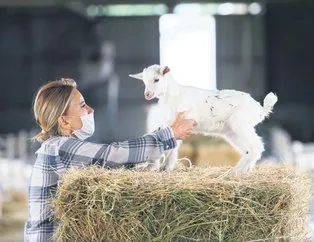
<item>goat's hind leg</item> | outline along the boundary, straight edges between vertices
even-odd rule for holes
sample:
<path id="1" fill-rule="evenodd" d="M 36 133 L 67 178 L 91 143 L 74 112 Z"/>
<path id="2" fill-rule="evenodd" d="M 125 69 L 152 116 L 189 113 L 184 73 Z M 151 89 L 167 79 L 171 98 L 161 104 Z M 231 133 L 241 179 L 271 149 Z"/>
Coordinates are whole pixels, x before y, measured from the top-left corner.
<path id="1" fill-rule="evenodd" d="M 264 150 L 264 145 L 262 141 L 262 138 L 258 136 L 255 130 L 253 129 L 251 132 L 251 134 L 248 134 L 247 138 L 250 145 L 250 148 L 251 152 L 249 155 L 249 159 L 248 161 L 244 166 L 243 170 L 246 171 L 251 171 L 254 167 L 256 163 L 261 157 Z"/>
<path id="2" fill-rule="evenodd" d="M 261 157 L 261 155 L 264 150 L 264 146 L 260 137 L 256 133 L 254 128 L 247 125 L 242 126 L 233 126 L 225 136 L 228 142 L 233 146 L 241 153 L 242 157 L 233 170 L 243 172 L 251 171 L 256 163 Z"/>

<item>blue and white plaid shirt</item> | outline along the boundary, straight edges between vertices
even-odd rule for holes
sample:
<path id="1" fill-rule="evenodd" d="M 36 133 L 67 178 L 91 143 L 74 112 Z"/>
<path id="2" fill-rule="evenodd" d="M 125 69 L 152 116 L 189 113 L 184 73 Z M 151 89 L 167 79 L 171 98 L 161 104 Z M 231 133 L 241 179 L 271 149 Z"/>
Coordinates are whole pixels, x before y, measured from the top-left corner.
<path id="1" fill-rule="evenodd" d="M 53 137 L 43 142 L 41 146 L 36 153 L 36 160 L 33 168 L 29 186 L 29 215 L 28 220 L 25 225 L 25 241 L 30 242 L 47 242 L 54 241 L 53 238 L 57 226 L 57 222 L 53 221 L 54 213 L 50 201 L 55 195 L 59 178 L 66 170 L 72 167 L 81 167 L 91 165 L 100 165 L 104 167 L 114 168 L 126 164 L 134 164 L 143 162 L 149 160 L 154 160 L 160 158 L 163 151 L 175 148 L 177 144 L 171 128 L 167 128 L 158 130 L 138 138 L 122 142 L 117 142 L 110 144 L 97 144 L 73 138 L 61 136 Z"/>

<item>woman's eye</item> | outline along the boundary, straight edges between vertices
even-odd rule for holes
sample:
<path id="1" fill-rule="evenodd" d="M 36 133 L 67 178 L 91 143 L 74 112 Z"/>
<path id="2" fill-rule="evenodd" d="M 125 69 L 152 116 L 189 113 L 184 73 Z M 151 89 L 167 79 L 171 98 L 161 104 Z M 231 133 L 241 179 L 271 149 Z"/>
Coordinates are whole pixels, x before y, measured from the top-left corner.
<path id="1" fill-rule="evenodd" d="M 154 81 L 156 84 L 159 80 L 160 79 L 155 79 Z"/>
<path id="2" fill-rule="evenodd" d="M 86 104 L 84 104 L 80 107 L 83 108 L 87 107 L 86 106 Z"/>

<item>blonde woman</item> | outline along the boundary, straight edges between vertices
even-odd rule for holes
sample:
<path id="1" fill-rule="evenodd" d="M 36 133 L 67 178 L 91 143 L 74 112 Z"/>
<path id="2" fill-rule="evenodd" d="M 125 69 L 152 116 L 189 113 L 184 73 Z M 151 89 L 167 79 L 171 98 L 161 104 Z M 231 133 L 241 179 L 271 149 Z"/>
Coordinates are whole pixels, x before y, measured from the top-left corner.
<path id="1" fill-rule="evenodd" d="M 155 159 L 160 157 L 164 150 L 176 148 L 176 140 L 183 140 L 191 134 L 195 121 L 184 118 L 184 113 L 180 113 L 171 126 L 137 138 L 122 142 L 116 142 L 109 144 L 100 144 L 88 142 L 85 140 L 94 134 L 94 110 L 86 104 L 82 95 L 76 87 L 75 81 L 71 79 L 62 79 L 57 81 L 51 82 L 46 84 L 39 89 L 35 98 L 33 108 L 36 121 L 42 130 L 35 138 L 41 143 L 41 147 L 36 151 L 36 160 L 33 168 L 29 186 L 29 216 L 25 226 L 25 241 L 34 242 L 46 242 L 53 241 L 53 236 L 56 229 L 57 223 L 54 219 L 54 213 L 49 201 L 55 194 L 57 187 L 59 176 L 71 167 L 79 167 L 93 165 L 99 165 L 104 167 L 113 168 L 125 164 L 133 164 Z"/>

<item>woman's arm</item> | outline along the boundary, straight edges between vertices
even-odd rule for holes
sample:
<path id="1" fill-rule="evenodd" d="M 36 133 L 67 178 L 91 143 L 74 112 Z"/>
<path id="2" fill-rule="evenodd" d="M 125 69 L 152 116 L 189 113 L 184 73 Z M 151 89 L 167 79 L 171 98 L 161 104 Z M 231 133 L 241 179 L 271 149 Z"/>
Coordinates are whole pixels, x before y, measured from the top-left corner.
<path id="1" fill-rule="evenodd" d="M 172 128 L 168 127 L 167 128 L 158 130 L 150 134 L 147 134 L 139 138 L 129 140 L 122 142 L 116 142 L 109 144 L 98 144 L 77 139 L 64 137 L 65 141 L 60 147 L 59 152 L 60 159 L 64 163 L 66 167 L 79 167 L 93 164 L 97 164 L 102 166 L 113 167 L 125 164 L 132 164 L 139 163 L 160 158 L 162 154 L 165 150 L 176 148 L 176 141 Z"/>

